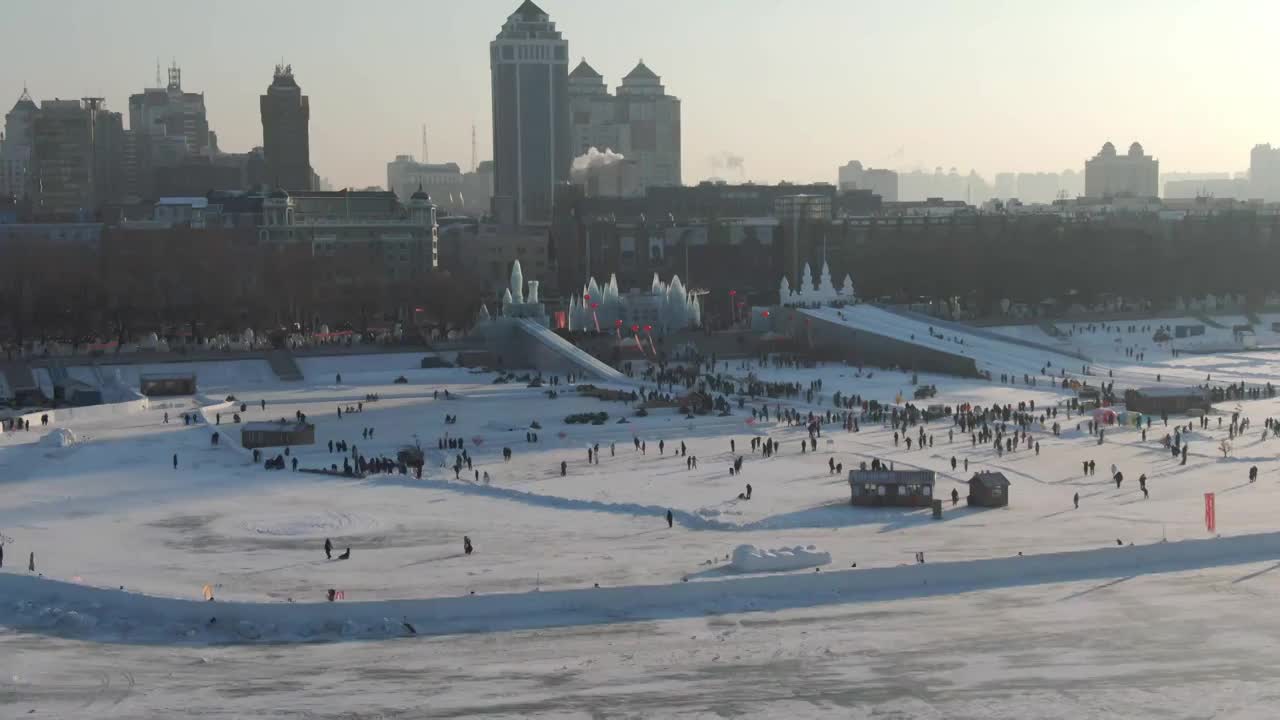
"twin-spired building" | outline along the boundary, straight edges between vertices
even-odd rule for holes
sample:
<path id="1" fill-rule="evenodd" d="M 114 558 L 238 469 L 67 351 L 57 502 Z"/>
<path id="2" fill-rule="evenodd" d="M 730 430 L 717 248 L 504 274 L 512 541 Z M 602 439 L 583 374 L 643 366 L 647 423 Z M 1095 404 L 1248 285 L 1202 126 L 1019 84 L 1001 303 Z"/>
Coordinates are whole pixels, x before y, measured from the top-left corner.
<path id="1" fill-rule="evenodd" d="M 1124 196 L 1143 198 L 1154 198 L 1159 196 L 1158 183 L 1159 178 L 1158 161 L 1145 153 L 1140 143 L 1132 143 L 1126 155 L 1119 157 L 1113 144 L 1107 141 L 1097 155 L 1085 162 L 1085 196 L 1092 198 L 1100 198 Z"/>
<path id="2" fill-rule="evenodd" d="M 650 186 L 677 186 L 681 185 L 680 100 L 666 93 L 660 77 L 641 61 L 624 77 L 615 94 L 610 94 L 603 77 L 583 59 L 568 76 L 574 155 L 581 155 L 593 147 L 601 151 L 610 150 L 622 155 L 636 170 L 636 187 L 639 194 Z"/>

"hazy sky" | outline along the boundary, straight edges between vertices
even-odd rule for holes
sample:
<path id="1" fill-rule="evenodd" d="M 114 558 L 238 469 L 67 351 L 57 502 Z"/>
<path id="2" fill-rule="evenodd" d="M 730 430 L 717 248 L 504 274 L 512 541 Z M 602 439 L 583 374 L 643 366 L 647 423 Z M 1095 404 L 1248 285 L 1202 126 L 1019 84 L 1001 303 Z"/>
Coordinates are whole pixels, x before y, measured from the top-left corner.
<path id="1" fill-rule="evenodd" d="M 539 0 L 568 40 L 572 65 L 585 56 L 612 87 L 642 57 L 682 102 L 685 183 L 716 174 L 732 181 L 744 177 L 717 167 L 713 158 L 730 153 L 745 158 L 745 179 L 835 182 L 836 167 L 851 158 L 872 166 L 976 169 L 980 172 L 1076 169 L 1109 138 L 1123 151 L 1134 138 L 1161 161 L 1161 170 L 1244 170 L 1255 142 L 1280 143 L 1280 93 L 1276 92 L 1274 43 L 1280 4 L 1270 1 L 985 0 Z M 127 113 L 127 96 L 154 83 L 156 58 L 179 61 L 185 90 L 204 91 L 211 125 L 224 151 L 242 151 L 262 142 L 257 98 L 270 82 L 273 65 L 284 58 L 311 99 L 311 154 L 316 170 L 338 187 L 386 184 L 385 163 L 398 153 L 420 154 L 420 126 L 428 125 L 431 161 L 469 165 L 471 125 L 475 123 L 480 160 L 491 156 L 488 43 L 521 0 L 3 0 L 0 4 L 0 103 L 6 111 L 26 81 L 35 99 L 105 96 L 110 108 Z"/>

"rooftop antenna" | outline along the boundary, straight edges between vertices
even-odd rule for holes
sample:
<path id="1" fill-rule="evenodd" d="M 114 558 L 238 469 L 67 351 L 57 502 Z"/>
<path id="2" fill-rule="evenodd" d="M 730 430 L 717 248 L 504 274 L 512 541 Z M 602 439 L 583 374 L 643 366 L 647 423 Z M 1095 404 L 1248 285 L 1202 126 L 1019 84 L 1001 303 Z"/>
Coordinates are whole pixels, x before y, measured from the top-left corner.
<path id="1" fill-rule="evenodd" d="M 421 128 L 421 138 L 422 160 L 423 164 L 429 163 L 429 159 L 427 133 L 427 129 L 424 123 Z"/>
<path id="2" fill-rule="evenodd" d="M 156 64 L 155 87 L 161 87 L 161 65 L 158 57 L 156 58 Z"/>
<path id="3" fill-rule="evenodd" d="M 476 133 L 476 127 L 473 122 L 471 130 L 471 172 L 473 173 L 477 171 L 477 166 Z"/>

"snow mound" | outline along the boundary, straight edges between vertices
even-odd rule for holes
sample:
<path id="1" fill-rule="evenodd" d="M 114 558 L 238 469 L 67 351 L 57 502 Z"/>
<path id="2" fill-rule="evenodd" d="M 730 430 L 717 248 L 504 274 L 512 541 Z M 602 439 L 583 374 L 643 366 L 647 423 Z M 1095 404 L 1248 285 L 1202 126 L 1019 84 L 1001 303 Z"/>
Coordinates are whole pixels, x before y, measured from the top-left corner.
<path id="1" fill-rule="evenodd" d="M 742 572 L 763 572 L 793 570 L 829 564 L 831 560 L 830 553 L 818 551 L 815 546 L 783 548 L 771 550 L 758 548 L 752 545 L 745 544 L 736 547 L 732 555 L 732 567 Z"/>
<path id="2" fill-rule="evenodd" d="M 62 448 L 74 446 L 80 442 L 80 439 L 70 430 L 63 428 L 56 428 L 40 439 L 40 446 L 52 448 Z"/>

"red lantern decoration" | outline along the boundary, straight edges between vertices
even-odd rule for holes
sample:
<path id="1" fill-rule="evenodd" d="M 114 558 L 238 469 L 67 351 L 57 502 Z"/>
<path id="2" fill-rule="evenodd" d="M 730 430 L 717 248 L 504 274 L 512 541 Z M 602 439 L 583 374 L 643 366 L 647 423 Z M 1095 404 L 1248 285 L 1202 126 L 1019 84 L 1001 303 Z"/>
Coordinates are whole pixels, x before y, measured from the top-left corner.
<path id="1" fill-rule="evenodd" d="M 620 319 L 616 320 L 615 319 L 615 324 L 617 327 L 621 327 L 623 325 L 623 321 Z"/>
<path id="2" fill-rule="evenodd" d="M 591 300 L 591 298 L 590 294 L 584 294 L 584 300 L 589 301 Z"/>
<path id="3" fill-rule="evenodd" d="M 766 318 L 770 317 L 770 312 L 767 310 L 763 311 L 762 312 L 762 317 Z"/>

